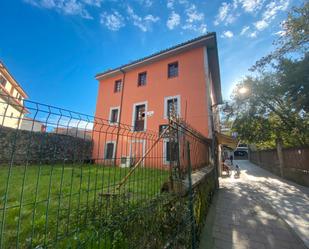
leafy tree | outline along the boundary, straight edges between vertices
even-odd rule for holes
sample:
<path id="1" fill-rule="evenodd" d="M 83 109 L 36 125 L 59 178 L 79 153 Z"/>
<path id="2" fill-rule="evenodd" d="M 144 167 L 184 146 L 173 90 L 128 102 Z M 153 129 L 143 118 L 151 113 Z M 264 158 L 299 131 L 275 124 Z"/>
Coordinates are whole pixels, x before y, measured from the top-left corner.
<path id="1" fill-rule="evenodd" d="M 280 66 L 276 72 L 268 73 L 264 73 L 257 77 L 247 77 L 237 85 L 232 96 L 231 109 L 227 116 L 234 121 L 233 126 L 233 130 L 238 132 L 240 139 L 249 143 L 255 143 L 261 148 L 269 148 L 275 146 L 275 141 L 279 138 L 283 140 L 285 146 L 309 145 L 309 117 L 306 108 L 304 94 L 308 94 L 308 87 L 309 81 L 300 81 L 302 84 L 290 87 L 288 82 L 292 82 L 293 78 L 290 78 L 288 74 L 292 68 L 296 71 L 301 71 L 305 60 L 299 61 L 282 61 L 283 65 L 279 64 Z M 301 91 L 300 98 L 295 98 L 294 89 Z M 238 89 L 247 89 L 246 93 L 240 94 Z"/>
<path id="2" fill-rule="evenodd" d="M 295 7 L 289 12 L 286 20 L 282 23 L 282 27 L 281 36 L 274 43 L 277 47 L 273 52 L 264 57 L 257 61 L 250 71 L 263 70 L 267 65 L 274 64 L 278 60 L 290 53 L 298 53 L 303 54 L 307 52 L 309 48 L 309 1 L 305 1 L 302 7 Z"/>
<path id="3" fill-rule="evenodd" d="M 257 61 L 250 71 L 256 71 L 256 77 L 248 76 L 237 85 L 233 93 L 231 103 L 232 108 L 228 110 L 227 117 L 233 120 L 233 130 L 238 132 L 239 138 L 248 143 L 254 143 L 261 148 L 270 148 L 275 146 L 277 140 L 281 140 L 285 146 L 300 146 L 309 145 L 309 35 L 309 2 L 307 1 L 300 7 L 295 7 L 290 11 L 286 20 L 282 25 L 283 29 L 282 36 L 274 42 L 277 47 L 273 52 Z M 247 89 L 247 91 L 243 91 L 241 95 L 239 89 Z M 287 57 L 293 55 L 294 59 Z"/>
<path id="4" fill-rule="evenodd" d="M 294 105 L 293 107 L 299 111 L 303 110 L 309 113 L 309 53 L 306 53 L 303 59 L 297 61 L 289 59 L 284 58 L 280 59 L 278 66 L 276 67 L 278 76 L 278 80 L 281 85 L 281 94 L 286 93 L 288 98 Z"/>

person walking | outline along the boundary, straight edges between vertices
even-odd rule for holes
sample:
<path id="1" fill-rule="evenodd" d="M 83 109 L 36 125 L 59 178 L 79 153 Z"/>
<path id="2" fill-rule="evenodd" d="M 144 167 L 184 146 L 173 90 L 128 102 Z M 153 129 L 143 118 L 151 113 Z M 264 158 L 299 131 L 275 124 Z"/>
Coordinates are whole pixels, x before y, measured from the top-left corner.
<path id="1" fill-rule="evenodd" d="M 234 160 L 233 155 L 230 155 L 230 159 L 229 157 L 231 164 L 232 166 L 233 164 L 233 158 Z"/>

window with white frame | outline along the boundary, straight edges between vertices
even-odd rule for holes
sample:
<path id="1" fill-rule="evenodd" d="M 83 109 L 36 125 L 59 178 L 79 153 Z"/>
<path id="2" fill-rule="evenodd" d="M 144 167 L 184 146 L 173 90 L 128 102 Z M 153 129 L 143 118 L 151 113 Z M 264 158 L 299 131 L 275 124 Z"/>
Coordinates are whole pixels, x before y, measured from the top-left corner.
<path id="1" fill-rule="evenodd" d="M 105 144 L 105 148 L 104 159 L 111 159 L 115 158 L 115 142 L 111 141 L 113 142 L 108 142 Z"/>
<path id="2" fill-rule="evenodd" d="M 178 62 L 174 62 L 169 64 L 168 65 L 168 78 L 170 78 L 177 77 L 178 75 Z"/>
<path id="3" fill-rule="evenodd" d="M 121 92 L 122 88 L 122 80 L 120 79 L 121 80 L 116 80 L 114 84 L 114 91 L 115 93 L 120 92 Z"/>
<path id="4" fill-rule="evenodd" d="M 146 116 L 147 110 L 147 100 L 146 102 L 142 102 L 133 104 L 132 124 L 134 132 L 135 131 L 145 131 L 147 128 L 147 114 Z"/>
<path id="5" fill-rule="evenodd" d="M 1 74 L 0 76 L 0 83 L 4 88 L 6 85 L 7 81 Z"/>
<path id="6" fill-rule="evenodd" d="M 164 139 L 163 150 L 163 158 L 164 164 L 169 164 L 170 162 L 174 162 L 178 160 L 179 154 L 179 146 L 178 142 L 174 141 L 170 141 L 169 139 Z"/>
<path id="7" fill-rule="evenodd" d="M 164 100 L 164 118 L 169 118 L 174 112 L 179 118 L 180 114 L 180 95 L 178 95 L 176 96 L 166 97 Z"/>
<path id="8" fill-rule="evenodd" d="M 120 108 L 118 107 L 112 107 L 111 109 L 110 107 L 109 122 L 112 124 L 119 122 L 119 112 Z"/>
<path id="9" fill-rule="evenodd" d="M 138 86 L 144 86 L 146 85 L 147 73 L 148 72 L 141 72 L 143 73 L 139 73 L 138 76 Z"/>

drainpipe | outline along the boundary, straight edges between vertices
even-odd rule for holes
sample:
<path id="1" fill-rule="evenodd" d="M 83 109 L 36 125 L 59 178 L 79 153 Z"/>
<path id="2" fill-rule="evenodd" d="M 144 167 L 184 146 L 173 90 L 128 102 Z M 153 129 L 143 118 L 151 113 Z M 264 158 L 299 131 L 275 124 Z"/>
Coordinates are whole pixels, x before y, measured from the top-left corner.
<path id="1" fill-rule="evenodd" d="M 210 118 L 211 116 L 211 120 L 212 138 L 212 154 L 214 166 L 215 167 L 214 171 L 215 177 L 215 181 L 216 189 L 220 188 L 219 187 L 219 185 L 218 176 L 219 176 L 218 171 L 218 167 L 220 166 L 218 162 L 218 154 L 216 153 L 216 149 L 218 145 L 216 141 L 216 134 L 214 122 L 214 113 L 213 108 L 219 105 L 217 104 L 213 105 L 212 105 L 210 109 L 211 111 Z"/>
<path id="2" fill-rule="evenodd" d="M 118 122 L 117 133 L 116 140 L 115 157 L 114 162 L 114 166 L 116 166 L 117 155 L 118 147 L 119 138 L 120 128 L 122 113 L 123 102 L 124 92 L 125 81 L 126 73 L 121 67 L 120 70 L 120 71 L 123 75 L 122 79 L 121 94 L 120 106 Z"/>

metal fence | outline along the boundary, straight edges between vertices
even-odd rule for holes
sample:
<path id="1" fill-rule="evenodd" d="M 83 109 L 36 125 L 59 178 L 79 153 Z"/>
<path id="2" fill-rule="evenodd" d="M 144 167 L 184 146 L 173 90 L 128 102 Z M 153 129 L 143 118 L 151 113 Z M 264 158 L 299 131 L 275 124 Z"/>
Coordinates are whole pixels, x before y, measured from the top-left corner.
<path id="1" fill-rule="evenodd" d="M 0 239 L 0 248 L 151 248 L 197 248 L 198 236 L 214 190 L 214 175 L 209 161 L 210 141 L 184 122 L 174 117 L 158 131 L 135 131 L 134 127 L 75 112 L 30 101 L 22 101 L 0 94 Z M 194 179 L 194 173 L 197 169 L 203 171 L 205 176 L 200 179 Z"/>

